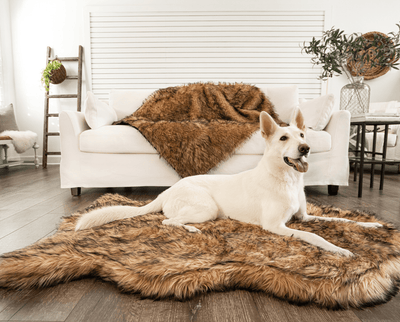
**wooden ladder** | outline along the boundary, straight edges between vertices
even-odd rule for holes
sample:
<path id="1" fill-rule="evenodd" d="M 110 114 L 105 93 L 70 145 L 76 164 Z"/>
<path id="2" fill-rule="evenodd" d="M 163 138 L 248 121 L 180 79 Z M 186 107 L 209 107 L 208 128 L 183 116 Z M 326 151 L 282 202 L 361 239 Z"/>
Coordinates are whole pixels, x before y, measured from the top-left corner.
<path id="1" fill-rule="evenodd" d="M 50 99 L 69 98 L 77 98 L 77 111 L 80 112 L 81 110 L 81 103 L 82 81 L 82 74 L 83 52 L 83 47 L 79 45 L 79 50 L 78 57 L 54 57 L 58 60 L 63 61 L 74 61 L 78 62 L 78 76 L 67 76 L 67 79 L 78 80 L 77 89 L 77 94 L 72 94 L 50 95 L 48 90 L 45 94 L 44 111 L 44 119 L 43 142 L 43 148 L 42 167 L 47 169 L 47 157 L 50 155 L 61 155 L 61 152 L 48 152 L 48 140 L 49 136 L 58 136 L 61 134 L 58 132 L 49 132 L 48 129 L 49 122 L 49 118 L 54 117 L 59 117 L 59 113 L 49 113 L 50 107 L 49 108 Z M 47 65 L 51 59 L 51 47 L 47 47 L 46 64 Z"/>

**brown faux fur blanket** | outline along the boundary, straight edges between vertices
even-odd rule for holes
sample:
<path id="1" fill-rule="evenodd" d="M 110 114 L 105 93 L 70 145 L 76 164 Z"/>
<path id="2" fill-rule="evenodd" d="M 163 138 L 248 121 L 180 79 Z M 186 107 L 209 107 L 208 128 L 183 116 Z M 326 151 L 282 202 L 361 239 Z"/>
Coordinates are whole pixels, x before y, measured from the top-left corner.
<path id="1" fill-rule="evenodd" d="M 275 112 L 272 104 L 260 89 L 254 86 L 243 84 L 228 84 L 196 83 L 183 86 L 171 87 L 157 91 L 149 97 L 137 111 L 113 124 L 127 124 L 137 128 L 159 153 L 177 172 L 182 177 L 206 173 L 221 162 L 225 160 L 259 128 L 259 115 L 261 111 L 266 111 L 274 118 L 277 123 L 284 124 Z"/>
<path id="2" fill-rule="evenodd" d="M 81 214 L 105 205 L 127 205 L 142 206 L 145 202 L 133 201 L 123 196 L 107 194 L 103 196 L 82 212 L 65 217 L 56 234 L 23 249 L 0 256 L 0 287 L 19 289 L 48 286 L 87 276 L 95 276 L 115 283 L 123 292 L 139 292 L 145 297 L 187 299 L 201 292 L 240 289 L 260 291 L 297 304 L 314 303 L 326 308 L 360 308 L 387 302 L 398 293 L 400 274 L 400 233 L 390 225 L 379 220 L 385 227 L 375 229 L 365 228 L 352 223 L 332 221 L 302 222 L 293 220 L 288 223 L 288 227 L 316 233 L 336 245 L 350 250 L 356 256 L 350 258 L 339 256 L 292 237 L 283 237 L 264 230 L 259 226 L 228 219 L 219 219 L 194 225 L 203 233 L 191 233 L 180 227 L 167 226 L 160 224 L 166 217 L 160 212 L 117 221 L 91 229 L 75 232 L 75 224 Z M 308 204 L 308 213 L 312 215 L 342 217 L 358 221 L 373 222 L 379 221 L 373 216 L 360 212 L 346 211 L 330 207 Z"/>

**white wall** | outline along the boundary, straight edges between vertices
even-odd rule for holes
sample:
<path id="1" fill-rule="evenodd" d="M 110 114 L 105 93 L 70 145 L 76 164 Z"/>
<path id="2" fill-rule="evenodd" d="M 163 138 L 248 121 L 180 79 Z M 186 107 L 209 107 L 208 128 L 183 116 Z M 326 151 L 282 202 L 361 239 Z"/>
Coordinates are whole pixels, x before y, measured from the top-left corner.
<path id="1" fill-rule="evenodd" d="M 83 2 L 79 0 L 11 0 L 10 4 L 14 61 L 14 68 L 16 99 L 15 105 L 19 128 L 23 130 L 30 130 L 36 132 L 39 136 L 40 149 L 38 153 L 42 156 L 42 141 L 44 110 L 44 90 L 40 80 L 42 71 L 45 67 L 47 46 L 53 47 L 57 56 L 78 56 L 78 46 L 84 43 L 82 7 L 83 9 Z M 51 112 L 57 113 L 60 109 L 76 109 L 76 99 L 59 99 L 50 101 Z M 76 93 L 76 82 L 68 80 L 61 86 L 53 86 L 54 93 Z M 49 151 L 59 151 L 59 137 L 49 137 Z M 76 63 L 64 63 L 68 74 L 76 74 Z M 58 131 L 58 119 L 50 118 L 49 131 Z M 29 150 L 21 157 L 26 160 L 33 160 L 33 151 Z M 58 162 L 59 157 L 50 157 L 48 162 Z"/>
<path id="2" fill-rule="evenodd" d="M 376 2 L 361 0 L 337 0 L 333 1 L 325 0 L 306 1 L 282 0 L 278 1 L 264 0 L 204 0 L 200 1 L 188 0 L 134 0 L 130 1 L 112 0 L 10 0 L 15 87 L 16 96 L 15 105 L 20 129 L 34 131 L 40 135 L 39 143 L 42 147 L 44 91 L 40 83 L 40 75 L 45 63 L 46 47 L 50 45 L 58 56 L 76 56 L 79 44 L 84 46 L 84 10 L 86 6 L 101 5 L 135 5 L 138 10 L 197 10 L 201 11 L 224 10 L 253 10 L 286 9 L 293 8 L 305 10 L 328 8 L 328 28 L 332 25 L 338 28 L 344 29 L 346 33 L 359 32 L 379 31 L 385 33 L 397 30 L 395 24 L 399 22 L 400 0 L 385 0 L 380 6 Z M 400 100 L 400 72 L 393 70 L 384 76 L 367 82 L 371 87 L 371 101 L 375 102 L 380 101 Z M 341 87 L 347 82 L 345 77 L 338 77 L 329 81 L 328 91 L 334 94 L 338 100 Z M 75 100 L 64 99 L 51 102 L 52 111 L 56 112 L 62 109 L 75 109 Z M 53 86 L 55 93 L 76 93 L 75 84 L 67 80 L 61 87 Z M 50 138 L 50 152 L 59 150 L 59 138 Z M 66 65 L 68 74 L 74 74 L 75 66 L 73 63 Z M 33 160 L 33 151 L 28 151 L 22 156 L 27 160 Z M 50 130 L 57 130 L 58 123 L 55 118 L 50 125 Z M 49 163 L 58 161 L 57 157 L 53 159 L 49 158 Z M 86 91 L 84 82 L 83 94 Z"/>

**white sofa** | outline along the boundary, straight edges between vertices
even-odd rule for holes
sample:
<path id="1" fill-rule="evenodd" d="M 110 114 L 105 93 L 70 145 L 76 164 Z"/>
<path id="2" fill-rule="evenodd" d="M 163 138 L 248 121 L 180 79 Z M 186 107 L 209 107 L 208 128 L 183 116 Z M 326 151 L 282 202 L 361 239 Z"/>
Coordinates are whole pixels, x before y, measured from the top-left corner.
<path id="1" fill-rule="evenodd" d="M 60 175 L 62 188 L 71 188 L 72 195 L 79 195 L 82 187 L 86 188 L 99 187 L 162 186 L 171 186 L 180 179 L 178 175 L 136 129 L 127 125 L 97 125 L 91 129 L 87 123 L 93 124 L 93 118 L 103 114 L 91 103 L 86 102 L 86 112 L 64 111 L 60 113 L 61 153 Z M 306 125 L 315 128 L 307 130 L 307 140 L 311 148 L 309 159 L 309 169 L 304 178 L 305 185 L 327 185 L 330 194 L 336 194 L 338 186 L 348 184 L 349 169 L 348 150 L 350 115 L 347 111 L 334 111 L 332 97 L 326 96 L 299 104 L 297 86 L 262 88 L 274 105 L 282 120 L 287 121 L 290 117 L 291 111 L 299 105 L 305 117 Z M 210 171 L 211 174 L 228 174 L 237 173 L 255 167 L 261 158 L 265 148 L 265 143 L 258 131 L 226 161 Z M 115 112 L 118 119 L 130 114 L 140 107 L 141 103 L 153 91 L 111 91 L 108 108 Z M 92 117 L 89 122 L 88 117 Z"/>

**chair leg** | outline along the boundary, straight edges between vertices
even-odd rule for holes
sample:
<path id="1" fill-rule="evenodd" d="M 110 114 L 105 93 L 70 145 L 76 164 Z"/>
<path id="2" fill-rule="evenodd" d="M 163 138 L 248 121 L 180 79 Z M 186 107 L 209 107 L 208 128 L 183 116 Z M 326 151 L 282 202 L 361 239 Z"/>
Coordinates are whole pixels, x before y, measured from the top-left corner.
<path id="1" fill-rule="evenodd" d="M 77 187 L 75 188 L 71 188 L 71 195 L 74 196 L 80 196 L 81 194 L 81 187 Z"/>
<path id="2" fill-rule="evenodd" d="M 338 194 L 339 186 L 337 185 L 328 185 L 328 194 L 331 195 L 336 195 Z"/>
<path id="3" fill-rule="evenodd" d="M 34 163 L 36 168 L 39 168 L 39 160 L 37 156 L 37 150 L 39 147 L 39 145 L 35 142 L 34 146 L 33 144 L 34 154 Z"/>

